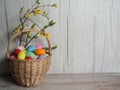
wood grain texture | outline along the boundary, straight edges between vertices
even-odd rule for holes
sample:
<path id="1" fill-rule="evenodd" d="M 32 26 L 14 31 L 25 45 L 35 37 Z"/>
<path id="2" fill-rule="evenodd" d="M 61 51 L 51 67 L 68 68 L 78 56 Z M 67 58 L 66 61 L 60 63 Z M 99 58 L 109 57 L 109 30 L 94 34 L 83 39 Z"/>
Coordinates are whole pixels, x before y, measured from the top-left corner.
<path id="1" fill-rule="evenodd" d="M 58 47 L 53 53 L 51 68 L 50 67 L 49 73 L 74 73 L 103 72 L 120 72 L 120 30 L 119 32 L 120 27 L 119 22 L 120 24 L 120 0 L 41 0 L 41 4 L 51 4 L 55 2 L 59 5 L 58 9 L 50 8 L 44 8 L 49 12 L 51 19 L 52 19 L 56 21 L 56 25 L 53 27 L 46 30 L 51 33 L 51 39 L 52 45 L 58 45 Z M 18 16 L 18 11 L 21 6 L 25 6 L 25 9 L 29 8 L 35 0 L 11 0 L 9 3 L 9 0 L 2 0 L 0 4 L 0 31 L 2 31 L 0 34 L 0 47 L 1 51 L 3 47 L 5 49 L 8 41 L 8 37 L 11 37 L 11 33 L 13 28 L 17 25 L 19 21 Z M 41 27 L 47 23 L 47 20 L 41 16 L 34 18 L 33 20 L 37 22 L 38 22 Z M 4 53 L 0 53 L 1 63 L 3 60 L 3 56 L 5 56 L 5 50 Z M 39 42 L 43 44 L 41 45 L 46 45 L 46 42 L 42 41 L 45 40 L 42 38 Z M 0 70 L 0 73 L 6 73 L 7 71 L 3 69 L 4 70 Z M 13 43 L 13 48 L 12 46 L 11 51 L 17 44 L 18 43 Z M 32 42 L 35 43 L 39 43 L 36 41 Z M 7 37 L 5 38 L 5 36 L 9 36 Z M 1 39 L 4 37 L 5 39 Z M 9 35 L 6 34 L 9 33 Z"/>
<path id="2" fill-rule="evenodd" d="M 119 58 L 118 56 L 119 52 L 118 47 L 119 49 L 119 26 L 118 24 L 120 23 L 118 13 L 119 15 L 119 6 L 120 2 L 117 0 L 79 0 L 73 1 L 75 0 L 70 0 L 70 15 L 69 20 L 70 18 L 69 25 L 69 36 L 68 40 L 69 50 L 68 54 L 69 56 L 71 72 L 119 72 Z"/>
<path id="3" fill-rule="evenodd" d="M 103 67 L 104 67 L 103 71 L 104 70 L 110 72 L 110 71 L 115 72 L 116 72 L 117 67 L 119 69 L 120 69 L 120 65 L 118 56 L 117 55 L 119 51 L 119 49 L 117 52 L 117 50 L 119 47 L 119 42 L 120 38 L 118 36 L 120 35 L 118 27 L 119 29 L 120 25 L 119 27 L 118 25 L 120 22 L 117 15 L 118 15 L 119 11 L 118 8 L 118 4 L 116 3 L 120 3 L 120 1 L 113 1 L 110 6 L 109 9 L 109 14 L 110 12 L 109 19 L 109 24 L 110 28 L 109 35 L 107 32 L 106 37 L 106 39 L 105 39 L 107 43 L 106 44 L 106 50 L 105 48 L 106 52 L 105 53 L 106 57 L 107 58 L 105 58 L 107 62 L 106 61 Z M 109 62 L 111 62 L 111 67 L 110 64 L 106 64 Z M 105 69 L 105 67 L 105 66 L 109 67 Z M 109 38 L 111 39 L 108 39 Z M 109 49 L 110 48 L 112 49 Z"/>
<path id="4" fill-rule="evenodd" d="M 116 73 L 112 74 L 111 73 L 107 74 L 103 73 L 105 74 L 55 74 L 47 75 L 46 79 L 45 80 L 40 86 L 28 88 L 21 87 L 16 84 L 10 76 L 4 76 L 0 77 L 0 89 L 3 90 L 27 90 L 25 89 L 34 90 L 120 90 L 120 74 Z"/>
<path id="5" fill-rule="evenodd" d="M 11 0 L 11 2 L 8 1 L 10 0 L 5 0 L 7 15 L 8 29 L 9 33 L 8 31 L 9 35 L 9 39 L 13 34 L 13 30 L 19 23 L 19 13 L 20 7 L 24 6 L 23 5 L 23 1 L 21 0 L 15 0 L 17 1 Z M 12 52 L 15 48 L 13 47 L 17 47 L 18 43 L 18 39 L 17 41 L 16 39 L 12 45 L 11 50 Z"/>
<path id="6" fill-rule="evenodd" d="M 94 5 L 96 0 L 79 0 L 73 1 L 75 0 L 70 0 L 70 14 L 69 29 L 68 36 L 69 34 L 68 40 L 69 38 L 68 43 L 68 48 L 69 46 L 68 51 L 69 49 L 68 55 L 70 62 L 70 69 L 71 71 L 69 72 L 75 72 L 73 73 L 80 72 L 93 72 L 93 67 L 94 67 L 93 63 L 94 59 L 94 38 L 95 40 L 94 35 L 94 11 L 95 5 Z"/>

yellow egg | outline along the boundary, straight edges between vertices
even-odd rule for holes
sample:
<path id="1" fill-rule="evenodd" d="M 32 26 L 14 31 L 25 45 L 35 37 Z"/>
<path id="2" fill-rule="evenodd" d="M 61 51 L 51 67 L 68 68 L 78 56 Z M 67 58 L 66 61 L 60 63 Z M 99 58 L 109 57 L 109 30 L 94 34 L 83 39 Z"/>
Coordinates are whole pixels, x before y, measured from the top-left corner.
<path id="1" fill-rule="evenodd" d="M 25 59 L 25 51 L 22 51 L 18 53 L 17 58 L 23 60 Z"/>

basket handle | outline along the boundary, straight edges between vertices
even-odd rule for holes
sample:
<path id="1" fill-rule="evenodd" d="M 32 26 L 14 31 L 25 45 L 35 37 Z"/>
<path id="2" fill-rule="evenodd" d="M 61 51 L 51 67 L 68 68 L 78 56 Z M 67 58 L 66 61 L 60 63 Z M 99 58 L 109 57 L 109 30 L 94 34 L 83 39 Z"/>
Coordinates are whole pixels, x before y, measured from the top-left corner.
<path id="1" fill-rule="evenodd" d="M 13 41 L 16 37 L 21 35 L 21 33 L 30 32 L 28 31 L 32 32 L 30 31 L 35 32 L 39 32 L 39 30 L 24 30 L 21 32 L 19 32 L 12 36 L 9 41 L 8 43 L 7 50 L 7 58 L 11 57 L 10 56 L 10 52 L 9 54 L 10 51 L 10 48 Z M 53 55 L 52 54 L 51 44 L 49 39 L 46 37 L 47 42 L 48 44 L 49 56 Z"/>

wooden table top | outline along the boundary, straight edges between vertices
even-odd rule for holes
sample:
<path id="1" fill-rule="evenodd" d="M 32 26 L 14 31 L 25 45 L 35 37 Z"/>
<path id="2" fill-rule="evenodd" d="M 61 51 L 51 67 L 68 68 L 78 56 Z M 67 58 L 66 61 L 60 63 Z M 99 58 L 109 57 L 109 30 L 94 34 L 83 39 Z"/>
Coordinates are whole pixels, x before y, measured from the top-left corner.
<path id="1" fill-rule="evenodd" d="M 113 74 L 109 73 L 105 74 L 106 73 L 102 74 L 57 74 L 47 75 L 47 76 L 45 80 L 40 86 L 34 87 L 29 88 L 21 87 L 14 82 L 14 80 L 10 77 L 12 76 L 0 76 L 0 90 L 120 90 L 120 73 Z"/>

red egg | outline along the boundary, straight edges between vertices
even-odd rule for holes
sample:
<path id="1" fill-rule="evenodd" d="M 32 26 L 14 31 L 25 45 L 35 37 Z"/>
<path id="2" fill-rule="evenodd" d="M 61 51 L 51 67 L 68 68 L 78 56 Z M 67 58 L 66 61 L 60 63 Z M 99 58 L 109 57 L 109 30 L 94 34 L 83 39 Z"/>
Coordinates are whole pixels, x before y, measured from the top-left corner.
<path id="1" fill-rule="evenodd" d="M 32 57 L 26 57 L 26 60 L 32 60 Z"/>
<path id="2" fill-rule="evenodd" d="M 14 54 L 15 55 L 16 55 L 22 50 L 18 49 L 15 49 Z"/>

